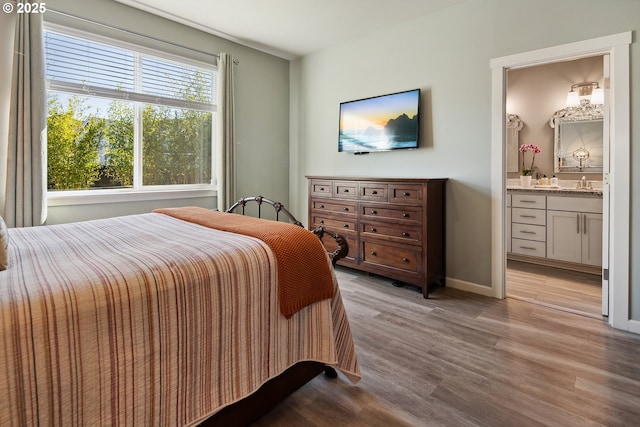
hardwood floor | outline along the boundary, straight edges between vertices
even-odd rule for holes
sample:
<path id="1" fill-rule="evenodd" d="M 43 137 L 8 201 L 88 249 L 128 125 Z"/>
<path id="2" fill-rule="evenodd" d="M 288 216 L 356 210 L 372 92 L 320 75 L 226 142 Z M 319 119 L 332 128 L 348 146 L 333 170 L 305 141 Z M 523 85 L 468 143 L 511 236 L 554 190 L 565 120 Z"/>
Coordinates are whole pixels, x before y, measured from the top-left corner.
<path id="1" fill-rule="evenodd" d="M 506 277 L 506 291 L 507 297 L 521 300 L 600 319 L 602 318 L 602 296 L 601 277 L 597 275 L 572 271 L 517 261 L 509 260 L 507 264 Z"/>
<path id="2" fill-rule="evenodd" d="M 604 321 L 555 310 L 514 299 L 497 300 L 447 288 L 436 288 L 428 300 L 411 288 L 395 288 L 385 279 L 341 268 L 338 272 L 342 295 L 348 313 L 362 371 L 362 381 L 354 386 L 342 375 L 334 380 L 318 376 L 253 425 L 258 426 L 516 426 L 637 426 L 640 419 L 640 336 L 612 329 Z"/>

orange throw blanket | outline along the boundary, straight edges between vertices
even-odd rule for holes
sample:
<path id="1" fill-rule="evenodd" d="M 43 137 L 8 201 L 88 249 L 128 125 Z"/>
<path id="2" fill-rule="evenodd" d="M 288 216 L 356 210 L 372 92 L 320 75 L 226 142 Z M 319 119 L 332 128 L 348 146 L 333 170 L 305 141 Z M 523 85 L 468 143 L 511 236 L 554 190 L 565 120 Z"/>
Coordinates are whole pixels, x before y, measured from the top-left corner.
<path id="1" fill-rule="evenodd" d="M 258 238 L 266 243 L 274 253 L 278 269 L 280 311 L 288 318 L 304 307 L 317 301 L 333 297 L 334 288 L 332 274 L 325 250 L 319 239 L 311 232 L 297 225 L 235 214 L 220 212 L 198 207 L 183 207 L 157 209 L 152 212 L 163 214 L 208 227 Z"/>

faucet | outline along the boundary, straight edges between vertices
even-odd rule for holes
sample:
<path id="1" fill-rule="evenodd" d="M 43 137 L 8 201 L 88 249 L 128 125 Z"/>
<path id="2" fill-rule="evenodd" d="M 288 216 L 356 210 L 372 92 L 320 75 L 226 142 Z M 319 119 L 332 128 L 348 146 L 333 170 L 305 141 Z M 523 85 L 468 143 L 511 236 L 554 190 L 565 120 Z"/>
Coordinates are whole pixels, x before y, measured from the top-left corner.
<path id="1" fill-rule="evenodd" d="M 586 180 L 586 176 L 582 176 L 581 180 L 578 183 L 577 181 L 576 188 L 579 189 L 590 189 L 592 188 L 591 183 Z"/>

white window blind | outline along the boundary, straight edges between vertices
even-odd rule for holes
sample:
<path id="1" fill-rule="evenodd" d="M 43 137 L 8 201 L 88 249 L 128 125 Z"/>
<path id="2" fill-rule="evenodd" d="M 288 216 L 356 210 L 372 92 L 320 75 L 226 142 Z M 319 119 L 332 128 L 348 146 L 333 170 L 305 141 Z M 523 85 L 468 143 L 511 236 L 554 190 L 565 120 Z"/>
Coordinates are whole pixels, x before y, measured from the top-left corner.
<path id="1" fill-rule="evenodd" d="M 92 96 L 98 96 L 205 111 L 215 111 L 215 77 L 210 70 L 157 57 L 148 54 L 69 35 L 49 31 L 45 32 L 46 73 L 49 89 Z"/>

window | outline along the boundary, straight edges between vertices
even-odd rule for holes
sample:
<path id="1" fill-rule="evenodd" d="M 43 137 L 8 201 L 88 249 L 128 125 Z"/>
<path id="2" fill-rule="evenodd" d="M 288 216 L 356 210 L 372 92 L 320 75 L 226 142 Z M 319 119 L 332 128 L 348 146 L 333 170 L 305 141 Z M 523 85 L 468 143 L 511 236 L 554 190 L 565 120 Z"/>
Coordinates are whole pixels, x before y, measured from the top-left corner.
<path id="1" fill-rule="evenodd" d="M 117 189 L 121 191 L 142 190 L 211 189 L 213 184 L 213 155 L 216 71 L 213 66 L 131 46 L 119 42 L 55 29 L 45 31 L 48 124 L 47 135 L 48 154 L 47 177 L 50 194 L 64 191 Z"/>

